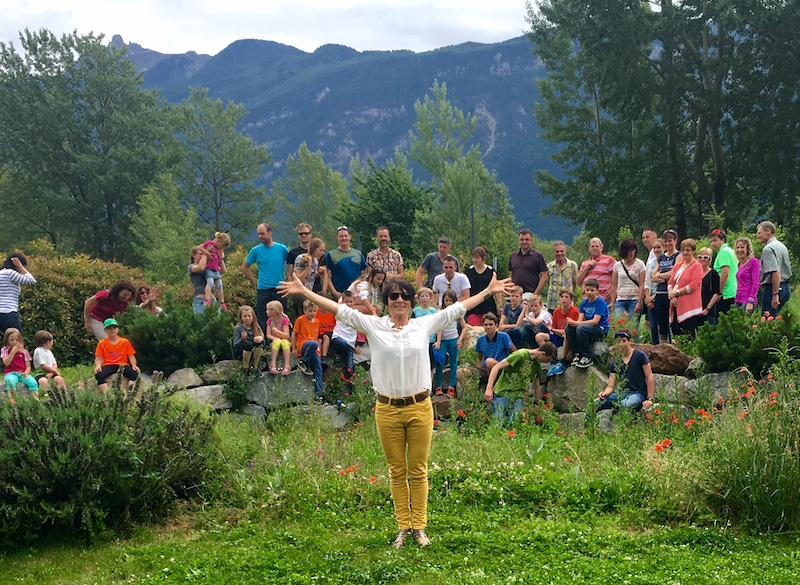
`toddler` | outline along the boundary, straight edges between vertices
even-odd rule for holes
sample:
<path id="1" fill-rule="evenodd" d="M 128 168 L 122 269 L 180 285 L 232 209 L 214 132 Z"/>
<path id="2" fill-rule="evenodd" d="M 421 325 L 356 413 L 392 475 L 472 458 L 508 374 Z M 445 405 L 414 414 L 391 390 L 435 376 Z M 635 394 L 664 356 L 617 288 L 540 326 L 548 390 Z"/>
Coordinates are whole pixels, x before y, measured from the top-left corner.
<path id="1" fill-rule="evenodd" d="M 207 255 L 208 259 L 203 273 L 206 280 L 205 297 L 204 305 L 209 306 L 213 303 L 213 291 L 216 287 L 217 295 L 217 299 L 222 309 L 228 311 L 224 298 L 222 279 L 220 270 L 225 256 L 224 249 L 232 243 L 227 233 L 216 232 L 214 238 L 205 242 L 201 246 L 201 250 Z"/>
<path id="2" fill-rule="evenodd" d="M 51 380 L 55 383 L 57 388 L 63 390 L 67 388 L 64 380 L 60 373 L 56 360 L 52 351 L 53 343 L 53 336 L 49 331 L 41 330 L 35 333 L 33 339 L 36 346 L 33 356 L 33 367 L 45 373 L 36 375 L 40 389 L 47 390 Z"/>

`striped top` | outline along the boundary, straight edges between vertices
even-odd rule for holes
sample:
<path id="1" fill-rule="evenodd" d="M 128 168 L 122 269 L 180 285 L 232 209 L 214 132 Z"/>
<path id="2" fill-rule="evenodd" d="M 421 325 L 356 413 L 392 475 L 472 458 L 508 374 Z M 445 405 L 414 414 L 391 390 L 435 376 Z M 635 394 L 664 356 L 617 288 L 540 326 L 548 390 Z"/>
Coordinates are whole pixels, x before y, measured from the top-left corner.
<path id="1" fill-rule="evenodd" d="M 32 285 L 36 283 L 35 278 L 29 273 L 23 274 L 13 269 L 0 269 L 0 313 L 11 313 L 18 312 L 19 304 L 19 297 L 21 290 L 21 285 Z"/>

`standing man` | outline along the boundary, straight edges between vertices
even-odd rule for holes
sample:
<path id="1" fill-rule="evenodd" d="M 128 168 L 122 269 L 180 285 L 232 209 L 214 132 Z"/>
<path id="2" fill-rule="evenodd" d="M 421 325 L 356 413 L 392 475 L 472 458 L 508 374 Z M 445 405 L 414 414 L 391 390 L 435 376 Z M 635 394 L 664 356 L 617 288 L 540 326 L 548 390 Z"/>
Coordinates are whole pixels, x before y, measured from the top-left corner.
<path id="1" fill-rule="evenodd" d="M 330 288 L 334 299 L 338 300 L 343 292 L 357 279 L 365 274 L 366 262 L 361 251 L 350 247 L 351 236 L 349 228 L 345 225 L 341 225 L 337 230 L 337 239 L 339 247 L 326 253 L 325 261 L 329 274 Z"/>
<path id="2" fill-rule="evenodd" d="M 529 296 L 539 294 L 548 278 L 548 267 L 541 253 L 537 250 L 532 248 L 533 235 L 530 229 L 524 228 L 518 234 L 519 250 L 511 254 L 508 265 L 509 276 L 515 284 L 522 287 L 524 292 L 531 294 L 525 296 L 526 300 Z"/>
<path id="3" fill-rule="evenodd" d="M 574 293 L 577 285 L 578 267 L 576 262 L 567 258 L 566 253 L 566 244 L 562 241 L 556 241 L 553 246 L 555 260 L 547 264 L 547 272 L 549 285 L 549 289 L 547 299 L 547 309 L 551 313 L 560 306 L 560 295 L 564 288 L 570 289 Z"/>
<path id="4" fill-rule="evenodd" d="M 382 226 L 377 229 L 376 236 L 379 247 L 369 252 L 366 259 L 368 274 L 372 272 L 375 268 L 383 268 L 387 278 L 404 278 L 404 266 L 401 254 L 397 251 L 389 247 L 390 239 L 389 228 Z"/>
<path id="5" fill-rule="evenodd" d="M 457 271 L 457 260 L 452 256 L 447 256 L 443 263 L 443 273 L 435 277 L 433 283 L 432 290 L 439 294 L 438 303 L 438 308 L 442 308 L 442 300 L 444 292 L 448 290 L 453 290 L 456 294 L 460 302 L 470 297 L 470 292 L 471 284 L 466 275 Z"/>
<path id="6" fill-rule="evenodd" d="M 451 242 L 449 238 L 444 236 L 439 239 L 437 252 L 430 253 L 424 258 L 422 263 L 416 272 L 415 278 L 418 289 L 423 287 L 432 288 L 434 279 L 443 272 L 443 261 L 450 255 L 451 247 Z M 422 277 L 425 273 L 427 275 L 423 285 Z M 456 258 L 456 270 L 460 269 Z"/>
<path id="7" fill-rule="evenodd" d="M 287 281 L 292 278 L 294 271 L 294 264 L 297 257 L 303 254 L 307 254 L 309 250 L 309 244 L 313 234 L 312 226 L 307 223 L 300 223 L 296 228 L 296 232 L 299 239 L 299 246 L 296 247 L 289 251 L 289 255 L 287 259 L 286 276 Z M 297 316 L 303 314 L 302 304 L 303 300 L 301 296 L 293 300 L 295 312 Z M 312 291 L 318 293 L 322 291 L 322 283 L 318 274 L 314 280 Z"/>
<path id="8" fill-rule="evenodd" d="M 648 257 L 645 263 L 647 265 L 651 265 L 651 262 L 654 262 L 656 258 L 655 254 L 652 249 L 654 243 L 658 237 L 657 233 L 651 229 L 644 229 L 642 233 L 642 241 L 644 245 L 648 251 Z"/>
<path id="9" fill-rule="evenodd" d="M 616 262 L 613 257 L 603 254 L 603 241 L 596 237 L 591 239 L 589 247 L 590 257 L 581 264 L 581 268 L 578 277 L 578 284 L 582 285 L 585 280 L 590 279 L 595 279 L 598 283 L 598 294 L 607 304 L 610 300 L 610 292 L 612 279 L 613 267 Z"/>
<path id="10" fill-rule="evenodd" d="M 716 305 L 719 314 L 727 313 L 734 304 L 737 289 L 736 272 L 738 268 L 738 262 L 734 252 L 726 242 L 727 236 L 723 230 L 717 228 L 711 231 L 710 236 L 710 244 L 716 255 L 713 268 L 719 275 L 720 283 L 721 298 Z"/>
<path id="11" fill-rule="evenodd" d="M 784 304 L 788 301 L 790 296 L 789 281 L 792 275 L 788 250 L 785 245 L 775 238 L 775 225 L 768 221 L 762 221 L 757 228 L 757 237 L 760 243 L 765 244 L 763 249 L 760 263 L 762 294 L 762 313 L 768 312 L 773 317 L 777 316 Z"/>
<path id="12" fill-rule="evenodd" d="M 241 267 L 241 271 L 245 276 L 257 289 L 256 312 L 257 321 L 262 330 L 266 332 L 266 325 L 267 317 L 266 306 L 269 301 L 276 300 L 281 301 L 286 311 L 286 302 L 277 292 L 278 285 L 285 277 L 284 268 L 288 258 L 289 252 L 286 246 L 273 240 L 272 229 L 268 223 L 260 223 L 257 228 L 257 234 L 260 244 L 251 249 Z M 250 268 L 255 263 L 258 268 L 258 280 L 253 274 Z"/>

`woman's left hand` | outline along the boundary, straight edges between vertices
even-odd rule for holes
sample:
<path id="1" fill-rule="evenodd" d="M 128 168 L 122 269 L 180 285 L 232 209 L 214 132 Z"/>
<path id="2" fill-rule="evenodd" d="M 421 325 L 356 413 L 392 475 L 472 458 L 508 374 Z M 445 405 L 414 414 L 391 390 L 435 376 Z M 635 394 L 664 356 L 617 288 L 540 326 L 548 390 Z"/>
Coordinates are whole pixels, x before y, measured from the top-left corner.
<path id="1" fill-rule="evenodd" d="M 293 294 L 303 294 L 307 289 L 295 274 L 294 272 L 289 281 L 280 281 L 277 291 L 283 298 Z"/>
<path id="2" fill-rule="evenodd" d="M 493 274 L 492 279 L 487 287 L 486 292 L 493 294 L 504 293 L 510 293 L 512 289 L 515 285 L 510 278 L 499 280 L 497 279 L 496 274 Z"/>

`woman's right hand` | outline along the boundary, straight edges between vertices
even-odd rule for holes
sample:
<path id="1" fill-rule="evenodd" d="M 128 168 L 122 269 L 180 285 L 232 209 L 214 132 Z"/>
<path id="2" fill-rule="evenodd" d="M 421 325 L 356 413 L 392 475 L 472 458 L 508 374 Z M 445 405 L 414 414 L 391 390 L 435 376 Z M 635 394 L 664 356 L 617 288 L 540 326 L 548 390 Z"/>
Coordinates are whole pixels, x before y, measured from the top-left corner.
<path id="1" fill-rule="evenodd" d="M 92 333 L 91 325 L 89 320 L 85 320 L 84 324 L 84 328 L 87 332 Z"/>
<path id="2" fill-rule="evenodd" d="M 294 272 L 289 280 L 280 282 L 277 291 L 283 298 L 294 294 L 303 294 L 307 289 Z"/>

